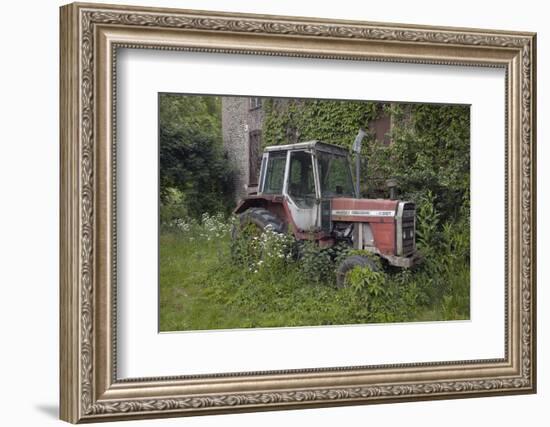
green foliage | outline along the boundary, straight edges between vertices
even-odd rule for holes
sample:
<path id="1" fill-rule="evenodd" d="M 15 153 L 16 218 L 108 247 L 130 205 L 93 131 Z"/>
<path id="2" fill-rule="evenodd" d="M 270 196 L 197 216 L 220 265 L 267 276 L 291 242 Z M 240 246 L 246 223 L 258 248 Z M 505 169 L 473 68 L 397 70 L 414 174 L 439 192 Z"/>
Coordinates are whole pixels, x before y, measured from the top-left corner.
<path id="1" fill-rule="evenodd" d="M 275 273 L 278 274 L 285 269 L 292 260 L 295 241 L 291 235 L 274 232 L 270 226 L 267 226 L 265 230 L 260 230 L 257 225 L 250 223 L 243 227 L 239 227 L 237 237 L 233 239 L 230 245 L 232 261 L 245 267 L 248 271 L 262 275 Z M 238 222 L 235 218 L 233 221 L 233 228 L 238 227 Z M 233 233 L 236 233 L 235 228 Z"/>
<path id="2" fill-rule="evenodd" d="M 299 268 L 303 276 L 304 280 L 317 284 L 322 283 L 333 283 L 335 280 L 335 272 L 339 263 L 346 255 L 349 249 L 344 245 L 338 245 L 327 248 L 322 248 L 315 242 L 311 240 L 307 240 L 299 243 Z"/>
<path id="3" fill-rule="evenodd" d="M 161 129 L 170 129 L 174 132 L 181 132 L 191 129 L 198 130 L 205 134 L 215 137 L 221 137 L 221 125 L 220 121 L 221 113 L 221 98 L 214 96 L 197 96 L 191 95 L 187 96 L 176 94 L 159 94 L 159 117 Z"/>
<path id="4" fill-rule="evenodd" d="M 436 203 L 435 197 L 430 191 L 420 200 L 417 222 L 417 243 L 423 257 L 423 262 L 415 274 L 417 279 L 423 281 L 427 296 L 430 301 L 438 301 L 441 316 L 446 320 L 450 319 L 465 318 L 469 317 L 470 273 L 470 245 L 469 204 L 465 203 L 461 206 L 457 221 L 448 221 L 441 224 L 441 216 L 435 207 Z"/>
<path id="5" fill-rule="evenodd" d="M 429 190 L 436 199 L 436 207 L 443 220 L 457 221 L 461 212 L 458 207 L 469 198 L 470 175 L 470 114 L 468 106 L 419 104 L 413 105 L 393 104 L 388 109 L 393 118 L 392 143 L 388 146 L 372 141 L 365 149 L 369 162 L 367 181 L 371 190 L 389 178 L 397 178 L 401 197 L 419 203 Z"/>
<path id="6" fill-rule="evenodd" d="M 446 226 L 437 238 L 426 240 L 425 249 L 432 250 L 436 257 L 413 270 L 383 271 L 379 258 L 370 254 L 380 267 L 379 271 L 356 267 L 348 276 L 349 286 L 340 289 L 335 286 L 335 271 L 342 259 L 353 254 L 366 255 L 365 251 L 352 250 L 344 246 L 321 248 L 313 242 L 301 242 L 297 251 L 292 237 L 267 230 L 263 232 L 253 225 L 245 227 L 235 240 L 231 238 L 231 229 L 238 224 L 234 217 L 228 221 L 221 215 L 205 215 L 200 219 L 176 220 L 166 226 L 161 234 L 160 251 L 161 330 L 219 329 L 232 328 L 328 325 L 429 320 L 465 319 L 469 317 L 469 265 L 461 260 L 452 260 L 452 253 L 461 258 L 460 248 L 470 247 L 464 241 L 465 236 L 460 226 Z M 439 275 L 434 275 L 432 266 L 438 266 Z"/>
<path id="7" fill-rule="evenodd" d="M 199 218 L 205 212 L 213 213 L 220 212 L 229 213 L 232 207 L 234 190 L 233 185 L 234 173 L 222 149 L 221 128 L 221 105 L 219 97 L 203 96 L 185 96 L 164 94 L 159 97 L 160 107 L 160 188 L 161 218 L 169 220 L 184 206 L 188 216 Z"/>
<path id="8" fill-rule="evenodd" d="M 174 187 L 165 187 L 163 193 L 163 197 L 161 201 L 160 218 L 160 224 L 163 226 L 170 224 L 179 219 L 188 217 L 189 215 L 186 204 L 185 195 L 182 191 Z"/>
<path id="9" fill-rule="evenodd" d="M 433 259 L 434 254 L 438 241 L 439 231 L 439 221 L 440 215 L 435 208 L 435 197 L 429 189 L 420 199 L 417 211 L 417 222 L 416 233 L 417 245 L 426 259 Z"/>
<path id="10" fill-rule="evenodd" d="M 303 99 L 289 100 L 266 99 L 263 104 L 265 116 L 262 135 L 264 146 L 292 143 L 317 139 L 346 147 L 350 147 L 360 127 L 366 127 L 369 121 L 376 117 L 378 113 L 377 103 L 371 102 L 348 101 L 346 102 L 331 100 Z"/>
<path id="11" fill-rule="evenodd" d="M 356 292 L 365 291 L 367 296 L 377 297 L 386 293 L 385 282 L 385 276 L 382 272 L 375 271 L 368 267 L 360 267 L 356 267 L 346 275 L 346 283 Z"/>

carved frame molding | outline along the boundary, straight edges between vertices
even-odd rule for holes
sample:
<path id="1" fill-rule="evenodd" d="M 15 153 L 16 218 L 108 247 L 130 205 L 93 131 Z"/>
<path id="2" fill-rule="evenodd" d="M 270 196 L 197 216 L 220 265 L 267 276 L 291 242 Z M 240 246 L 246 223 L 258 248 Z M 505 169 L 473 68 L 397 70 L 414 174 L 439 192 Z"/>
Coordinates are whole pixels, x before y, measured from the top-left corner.
<path id="1" fill-rule="evenodd" d="M 71 4 L 61 8 L 61 236 L 61 361 L 61 419 L 74 422 L 275 409 L 488 395 L 503 393 L 533 393 L 536 387 L 535 294 L 536 187 L 535 182 L 535 34 L 285 17 L 85 4 Z M 373 367 L 355 367 L 166 378 L 147 378 L 121 382 L 116 376 L 116 206 L 114 134 L 116 127 L 116 52 L 119 47 L 293 56 L 338 59 L 503 67 L 507 74 L 506 255 L 506 338 L 504 359 L 434 363 Z"/>

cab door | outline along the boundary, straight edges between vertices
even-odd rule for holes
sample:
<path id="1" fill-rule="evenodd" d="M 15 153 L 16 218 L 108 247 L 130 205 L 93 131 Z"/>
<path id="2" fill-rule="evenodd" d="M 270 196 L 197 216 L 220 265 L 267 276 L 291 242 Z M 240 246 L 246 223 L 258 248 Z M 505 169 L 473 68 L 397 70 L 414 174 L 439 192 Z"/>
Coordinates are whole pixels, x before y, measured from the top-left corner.
<path id="1" fill-rule="evenodd" d="M 319 229 L 320 215 L 320 197 L 314 159 L 312 153 L 306 150 L 298 150 L 294 151 L 289 151 L 285 179 L 284 194 L 288 202 L 288 206 L 293 219 L 297 227 L 302 231 L 313 231 Z"/>

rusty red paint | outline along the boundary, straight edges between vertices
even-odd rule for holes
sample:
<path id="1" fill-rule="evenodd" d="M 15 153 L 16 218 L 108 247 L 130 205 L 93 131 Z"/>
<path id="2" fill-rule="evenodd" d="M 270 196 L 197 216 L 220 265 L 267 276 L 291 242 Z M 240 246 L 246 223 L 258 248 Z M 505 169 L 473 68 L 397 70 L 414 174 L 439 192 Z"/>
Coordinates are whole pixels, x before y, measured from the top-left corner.
<path id="1" fill-rule="evenodd" d="M 397 210 L 398 202 L 397 200 L 375 199 L 365 199 L 343 198 L 336 198 L 332 200 L 332 209 L 335 210 L 341 209 L 354 210 L 393 210 L 394 212 Z"/>
<path id="2" fill-rule="evenodd" d="M 384 217 L 366 216 L 368 215 L 360 216 L 350 216 L 346 215 L 344 216 L 336 215 L 332 215 L 332 221 L 351 222 L 357 222 L 380 223 L 394 223 L 394 217 Z"/>
<path id="3" fill-rule="evenodd" d="M 375 246 L 382 254 L 391 255 L 395 254 L 396 249 L 395 236 L 395 216 L 388 217 L 361 215 L 332 215 L 332 221 L 353 222 L 358 222 L 370 224 Z M 396 215 L 398 204 L 398 200 L 374 199 L 335 198 L 332 202 L 332 211 L 345 210 L 360 210 L 391 211 Z"/>
<path id="4" fill-rule="evenodd" d="M 373 235 L 375 245 L 382 254 L 389 255 L 394 255 L 396 251 L 395 244 L 395 220 L 391 223 L 371 223 L 371 228 Z"/>

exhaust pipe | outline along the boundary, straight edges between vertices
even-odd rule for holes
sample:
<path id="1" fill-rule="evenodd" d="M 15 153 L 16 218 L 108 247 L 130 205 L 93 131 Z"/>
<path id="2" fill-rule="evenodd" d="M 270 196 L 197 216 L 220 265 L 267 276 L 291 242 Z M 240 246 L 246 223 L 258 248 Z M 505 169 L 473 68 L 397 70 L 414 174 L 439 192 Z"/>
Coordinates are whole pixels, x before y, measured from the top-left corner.
<path id="1" fill-rule="evenodd" d="M 352 151 L 356 153 L 356 197 L 360 197 L 360 160 L 360 156 L 362 141 L 366 135 L 366 131 L 362 128 L 360 128 L 358 133 L 355 139 L 353 144 Z"/>

